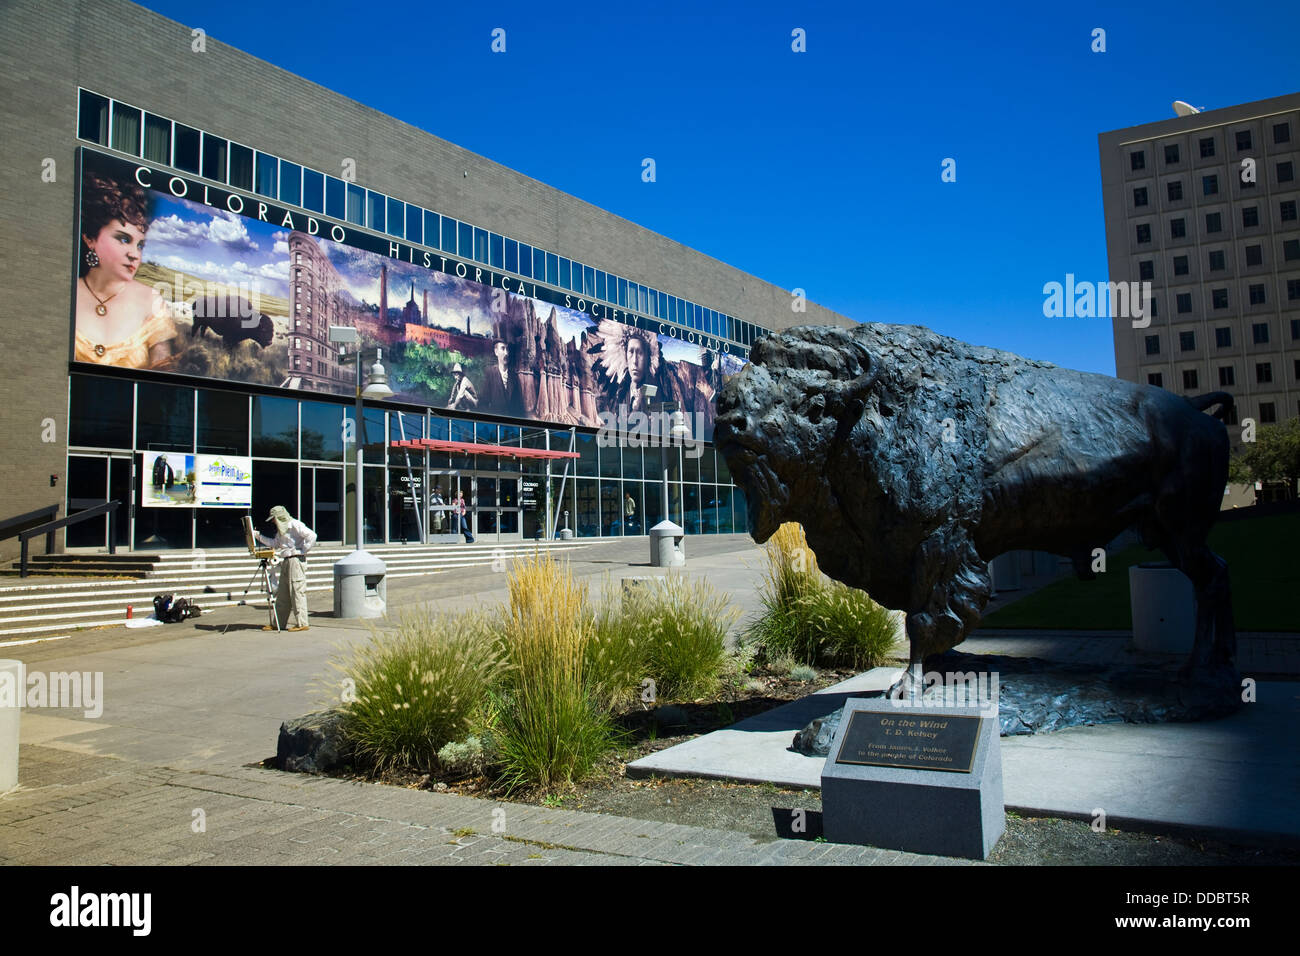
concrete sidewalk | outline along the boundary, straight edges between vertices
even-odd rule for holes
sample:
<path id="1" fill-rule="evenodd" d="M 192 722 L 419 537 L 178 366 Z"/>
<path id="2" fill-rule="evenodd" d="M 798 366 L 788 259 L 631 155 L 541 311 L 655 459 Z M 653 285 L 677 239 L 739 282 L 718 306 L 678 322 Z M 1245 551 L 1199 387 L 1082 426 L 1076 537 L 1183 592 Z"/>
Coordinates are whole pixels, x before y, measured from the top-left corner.
<path id="1" fill-rule="evenodd" d="M 338 692 L 327 662 L 334 652 L 369 637 L 369 627 L 325 616 L 327 595 L 312 595 L 312 628 L 305 633 L 262 633 L 263 610 L 231 607 L 183 624 L 136 630 L 117 628 L 76 634 L 65 641 L 0 649 L 39 671 L 104 672 L 104 714 L 96 720 L 70 710 L 24 710 L 19 790 L 0 798 L 0 863 L 56 864 L 315 863 L 565 864 L 966 863 L 867 848 L 775 839 L 764 842 L 742 833 L 543 808 L 282 772 L 250 766 L 274 754 L 280 723 L 326 705 Z M 746 614 L 756 610 L 755 586 L 763 558 L 746 535 L 691 539 L 689 572 L 735 595 Z M 388 599 L 393 612 L 418 604 L 451 611 L 503 602 L 506 596 L 504 573 L 474 569 L 391 586 Z M 664 573 L 648 567 L 648 543 L 639 539 L 600 545 L 569 557 L 575 574 L 599 594 L 602 579 Z"/>

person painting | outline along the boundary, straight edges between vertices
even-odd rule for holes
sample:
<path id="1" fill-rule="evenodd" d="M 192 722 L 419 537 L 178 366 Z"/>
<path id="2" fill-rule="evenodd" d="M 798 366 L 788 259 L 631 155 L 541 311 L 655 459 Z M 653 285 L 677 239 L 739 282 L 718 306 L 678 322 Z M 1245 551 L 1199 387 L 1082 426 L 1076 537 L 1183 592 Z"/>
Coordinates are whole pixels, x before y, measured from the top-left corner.
<path id="1" fill-rule="evenodd" d="M 309 628 L 305 572 L 304 567 L 307 554 L 317 541 L 317 534 L 300 520 L 292 518 L 285 507 L 276 505 L 271 510 L 266 522 L 274 522 L 278 533 L 272 539 L 259 533 L 255 535 L 260 543 L 275 550 L 277 556 L 285 565 L 280 574 L 275 601 L 275 617 L 281 630 L 304 631 Z M 277 630 L 272 625 L 264 625 L 263 630 Z"/>
<path id="2" fill-rule="evenodd" d="M 149 199 L 146 190 L 133 184 L 127 186 L 88 171 L 83 175 L 80 278 L 77 284 L 75 361 L 139 369 L 162 368 L 171 364 L 177 331 L 167 302 L 151 287 L 136 280 L 149 225 Z"/>

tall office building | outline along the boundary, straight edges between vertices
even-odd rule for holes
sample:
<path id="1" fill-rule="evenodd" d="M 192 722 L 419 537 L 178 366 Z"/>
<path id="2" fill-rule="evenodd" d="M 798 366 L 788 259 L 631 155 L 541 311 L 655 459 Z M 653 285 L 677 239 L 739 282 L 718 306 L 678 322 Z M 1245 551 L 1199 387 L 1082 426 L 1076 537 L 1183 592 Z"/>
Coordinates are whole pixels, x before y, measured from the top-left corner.
<path id="1" fill-rule="evenodd" d="M 1117 376 L 1189 395 L 1224 389 L 1236 398 L 1236 421 L 1279 422 L 1300 415 L 1300 183 L 1300 95 L 1296 94 L 1208 111 L 1099 134 L 1110 280 L 1151 282 L 1150 316 L 1113 318 Z"/>

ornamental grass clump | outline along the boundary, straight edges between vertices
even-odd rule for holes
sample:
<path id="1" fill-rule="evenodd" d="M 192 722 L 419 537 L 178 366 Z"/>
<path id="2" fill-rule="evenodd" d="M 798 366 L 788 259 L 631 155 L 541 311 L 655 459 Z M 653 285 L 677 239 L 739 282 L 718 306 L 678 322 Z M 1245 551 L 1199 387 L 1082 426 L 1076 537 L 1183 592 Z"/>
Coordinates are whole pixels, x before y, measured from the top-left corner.
<path id="1" fill-rule="evenodd" d="M 727 634 L 740 612 L 705 579 L 670 573 L 649 586 L 643 603 L 635 605 L 645 643 L 645 664 L 648 675 L 655 682 L 657 696 L 662 699 L 695 699 L 712 693 L 719 688 L 722 673 L 728 668 Z"/>
<path id="2" fill-rule="evenodd" d="M 612 745 L 614 732 L 608 713 L 600 707 L 585 668 L 595 629 L 584 586 L 575 583 L 569 569 L 547 554 L 516 561 L 507 575 L 509 601 L 500 619 L 510 670 L 497 699 L 496 745 L 503 772 L 502 781 L 512 790 L 526 785 L 549 790 L 581 778 Z"/>
<path id="3" fill-rule="evenodd" d="M 374 633 L 366 644 L 353 648 L 345 657 L 330 664 L 347 681 L 342 705 L 344 733 L 353 741 L 357 757 L 379 772 L 404 766 L 431 773 L 437 767 L 437 751 L 449 742 L 461 739 L 475 723 L 492 689 L 508 671 L 505 648 L 491 618 L 481 613 L 465 613 L 452 616 L 421 610 L 405 610 L 390 631 Z"/>
<path id="4" fill-rule="evenodd" d="M 849 667 L 859 671 L 879 666 L 889 659 L 897 641 L 897 633 L 893 613 L 877 604 L 864 592 L 835 581 L 827 581 L 820 587 L 805 594 L 796 604 L 809 633 L 814 636 L 816 644 L 816 659 L 810 662 L 824 666 Z"/>
<path id="5" fill-rule="evenodd" d="M 622 583 L 605 580 L 600 604 L 594 615 L 594 633 L 585 658 L 588 682 L 597 703 L 603 709 L 610 712 L 633 702 L 640 695 L 642 683 L 647 677 L 646 652 L 649 646 L 639 623 L 650 614 L 646 588 L 635 586 L 625 590 Z"/>

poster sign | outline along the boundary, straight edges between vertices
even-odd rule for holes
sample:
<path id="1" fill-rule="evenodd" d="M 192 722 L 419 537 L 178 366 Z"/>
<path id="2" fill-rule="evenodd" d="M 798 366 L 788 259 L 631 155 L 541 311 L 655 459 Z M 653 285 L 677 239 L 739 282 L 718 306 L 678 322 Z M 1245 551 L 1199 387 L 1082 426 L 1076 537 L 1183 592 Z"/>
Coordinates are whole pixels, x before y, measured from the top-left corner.
<path id="1" fill-rule="evenodd" d="M 169 452 L 145 452 L 143 457 L 144 473 L 141 502 L 143 507 L 200 508 L 222 507 L 249 510 L 252 504 L 251 458 L 221 455 L 199 455 Z"/>
<path id="2" fill-rule="evenodd" d="M 650 411 L 641 386 L 655 386 L 654 402 L 675 402 L 687 414 L 697 440 L 711 438 L 715 395 L 744 362 L 729 341 L 605 303 L 591 294 L 559 289 L 559 277 L 543 283 L 408 241 L 405 228 L 387 237 L 356 227 L 335 210 L 337 218 L 294 208 L 83 148 L 73 361 L 154 370 L 318 393 L 353 395 L 355 371 L 329 340 L 329 326 L 355 327 L 365 348 L 381 347 L 395 402 L 593 428 L 621 410 Z"/>

